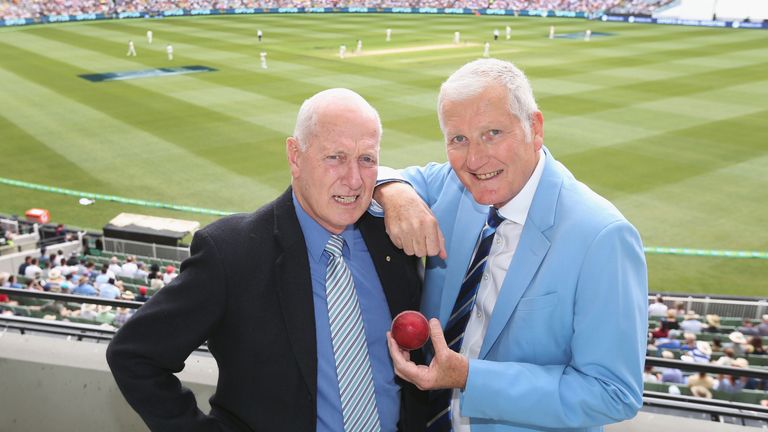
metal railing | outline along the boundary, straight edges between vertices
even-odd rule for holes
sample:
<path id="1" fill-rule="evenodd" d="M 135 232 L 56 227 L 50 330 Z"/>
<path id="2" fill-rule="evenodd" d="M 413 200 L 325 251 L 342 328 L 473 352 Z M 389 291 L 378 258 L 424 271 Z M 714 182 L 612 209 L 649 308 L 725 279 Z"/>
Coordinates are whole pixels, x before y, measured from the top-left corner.
<path id="1" fill-rule="evenodd" d="M 139 256 L 180 262 L 189 257 L 190 253 L 188 247 L 179 247 L 160 245 L 152 243 L 146 243 L 134 241 L 103 237 L 104 248 L 103 253 L 106 254 L 114 253 Z"/>
<path id="2" fill-rule="evenodd" d="M 684 304 L 686 312 L 691 309 L 703 317 L 708 314 L 716 314 L 722 317 L 740 317 L 745 318 L 760 319 L 762 315 L 768 313 L 768 299 L 736 297 L 730 296 L 721 296 L 713 297 L 700 295 L 678 294 L 661 294 L 664 300 L 664 304 L 670 308 L 674 308 L 676 303 L 681 302 Z M 655 302 L 656 295 L 649 295 L 649 303 Z"/>

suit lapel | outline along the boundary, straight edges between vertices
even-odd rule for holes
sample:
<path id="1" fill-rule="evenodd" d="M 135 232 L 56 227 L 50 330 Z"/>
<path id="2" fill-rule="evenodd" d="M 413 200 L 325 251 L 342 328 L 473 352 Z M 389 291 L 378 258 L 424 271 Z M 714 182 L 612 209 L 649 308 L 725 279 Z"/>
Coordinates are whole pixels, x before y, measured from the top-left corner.
<path id="1" fill-rule="evenodd" d="M 449 261 L 457 264 L 447 266 L 441 301 L 439 319 L 444 328 L 450 316 L 463 280 L 470 262 L 475 245 L 485 222 L 488 211 L 488 206 L 477 204 L 469 191 L 465 190 L 462 195 L 457 215 L 452 230 L 452 234 L 445 237 L 450 238 L 450 244 L 447 245 Z"/>
<path id="2" fill-rule="evenodd" d="M 479 356 L 484 359 L 509 321 L 520 299 L 532 281 L 543 261 L 550 247 L 550 241 L 545 234 L 547 230 L 553 226 L 556 207 L 563 179 L 556 162 L 545 147 L 546 160 L 543 172 L 529 211 L 518 246 L 508 269 L 492 314 Z"/>
<path id="3" fill-rule="evenodd" d="M 420 293 L 418 287 L 418 281 L 410 280 L 409 275 L 403 273 L 403 269 L 410 265 L 407 261 L 412 259 L 399 252 L 391 242 L 386 234 L 383 218 L 377 218 L 365 213 L 357 225 L 360 230 L 372 260 L 388 303 L 390 313 L 393 317 L 401 311 L 413 308 L 418 304 Z"/>
<path id="4" fill-rule="evenodd" d="M 276 290 L 290 341 L 299 367 L 313 398 L 316 399 L 317 387 L 317 352 L 314 309 L 310 271 L 305 241 L 293 205 L 291 187 L 276 202 L 274 209 L 274 235 L 281 249 L 277 254 L 275 265 Z"/>

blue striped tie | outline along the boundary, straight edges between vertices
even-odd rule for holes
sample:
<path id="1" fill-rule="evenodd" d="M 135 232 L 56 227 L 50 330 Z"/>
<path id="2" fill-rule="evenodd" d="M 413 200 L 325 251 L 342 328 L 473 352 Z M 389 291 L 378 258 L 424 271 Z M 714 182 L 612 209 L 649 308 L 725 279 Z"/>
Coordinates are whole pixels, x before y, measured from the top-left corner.
<path id="1" fill-rule="evenodd" d="M 485 226 L 479 238 L 473 254 L 473 258 L 463 281 L 449 320 L 446 324 L 444 333 L 447 344 L 454 351 L 459 352 L 463 341 L 463 336 L 473 308 L 478 288 L 483 274 L 496 229 L 504 219 L 498 212 L 497 208 L 491 207 L 487 219 Z M 427 432 L 442 432 L 451 430 L 451 419 L 450 408 L 452 389 L 442 389 L 430 392 L 430 414 L 427 426 Z"/>
<path id="2" fill-rule="evenodd" d="M 329 256 L 326 278 L 326 291 L 332 343 L 335 358 L 345 432 L 365 432 L 381 430 L 376 404 L 373 380 L 369 356 L 360 308 L 351 273 L 342 257 L 343 239 L 340 235 L 332 235 L 325 248 Z"/>

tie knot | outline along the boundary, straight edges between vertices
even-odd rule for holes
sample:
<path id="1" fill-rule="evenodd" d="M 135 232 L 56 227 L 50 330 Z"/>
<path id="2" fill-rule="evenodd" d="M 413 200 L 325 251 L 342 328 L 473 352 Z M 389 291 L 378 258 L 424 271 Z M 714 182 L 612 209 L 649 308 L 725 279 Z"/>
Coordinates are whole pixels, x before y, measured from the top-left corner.
<path id="1" fill-rule="evenodd" d="M 329 240 L 325 247 L 325 251 L 326 251 L 333 257 L 339 257 L 342 255 L 342 251 L 344 240 L 341 235 L 331 235 Z"/>
<path id="2" fill-rule="evenodd" d="M 489 213 L 487 219 L 487 225 L 491 228 L 496 229 L 505 219 L 498 211 L 495 207 L 490 207 Z"/>

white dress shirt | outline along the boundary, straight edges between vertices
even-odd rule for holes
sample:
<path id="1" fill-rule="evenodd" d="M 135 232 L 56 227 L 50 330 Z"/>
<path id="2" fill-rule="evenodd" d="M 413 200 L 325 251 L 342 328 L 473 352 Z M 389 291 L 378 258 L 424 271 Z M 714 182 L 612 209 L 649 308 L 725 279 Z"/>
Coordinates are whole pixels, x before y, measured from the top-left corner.
<path id="1" fill-rule="evenodd" d="M 516 196 L 501 208 L 499 212 L 505 219 L 496 230 L 495 236 L 478 290 L 474 306 L 466 328 L 460 352 L 469 359 L 477 359 L 497 300 L 508 268 L 516 251 L 531 204 L 542 174 L 546 158 L 544 152 L 540 149 L 538 163 L 527 183 Z M 452 424 L 454 432 L 470 432 L 470 418 L 460 416 L 460 389 L 455 389 L 452 394 L 451 407 Z"/>

